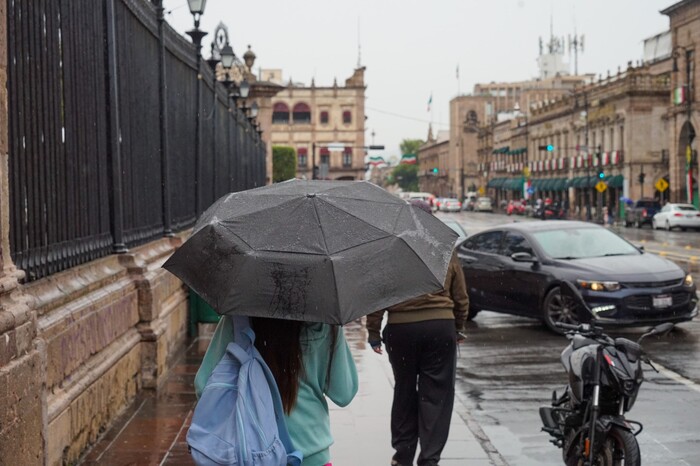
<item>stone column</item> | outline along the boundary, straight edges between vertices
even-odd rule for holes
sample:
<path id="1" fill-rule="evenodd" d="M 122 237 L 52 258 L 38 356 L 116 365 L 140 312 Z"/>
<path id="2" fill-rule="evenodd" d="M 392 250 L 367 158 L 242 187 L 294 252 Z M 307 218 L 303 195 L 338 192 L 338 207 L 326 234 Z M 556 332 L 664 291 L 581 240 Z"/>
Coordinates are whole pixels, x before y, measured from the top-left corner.
<path id="1" fill-rule="evenodd" d="M 9 238 L 9 224 L 8 127 L 8 99 L 7 82 L 8 74 L 7 39 L 7 3 L 0 0 L 0 268 L 0 456 L 2 464 L 41 464 L 45 462 L 44 420 L 46 415 L 42 381 L 44 361 L 42 346 L 37 338 L 36 313 L 30 309 L 19 284 L 24 273 L 15 268 L 10 255 Z"/>

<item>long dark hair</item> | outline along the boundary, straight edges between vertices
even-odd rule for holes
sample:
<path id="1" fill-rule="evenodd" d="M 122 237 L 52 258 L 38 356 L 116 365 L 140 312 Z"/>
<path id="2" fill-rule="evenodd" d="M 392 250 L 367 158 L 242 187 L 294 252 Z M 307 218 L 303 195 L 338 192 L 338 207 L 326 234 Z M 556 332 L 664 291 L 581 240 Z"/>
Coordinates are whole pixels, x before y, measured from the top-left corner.
<path id="1" fill-rule="evenodd" d="M 277 383 L 285 413 L 289 415 L 296 404 L 299 387 L 299 381 L 304 374 L 303 355 L 301 340 L 301 334 L 305 323 L 300 321 L 283 320 L 268 318 L 255 317 L 251 319 L 252 327 L 256 334 L 255 345 L 270 369 Z M 330 372 L 337 336 L 337 326 L 331 326 L 331 340 L 329 364 L 326 376 L 326 388 L 330 382 Z"/>

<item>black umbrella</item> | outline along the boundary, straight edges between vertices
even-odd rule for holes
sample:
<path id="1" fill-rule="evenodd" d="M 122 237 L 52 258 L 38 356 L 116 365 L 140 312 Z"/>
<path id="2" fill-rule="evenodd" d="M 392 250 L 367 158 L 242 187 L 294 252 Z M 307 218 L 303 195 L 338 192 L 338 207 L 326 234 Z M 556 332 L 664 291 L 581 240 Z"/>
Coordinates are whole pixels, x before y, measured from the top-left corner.
<path id="1" fill-rule="evenodd" d="M 342 324 L 374 311 L 441 288 L 444 281 L 456 234 L 439 220 L 371 183 L 362 181 L 290 181 L 230 194 L 216 201 L 199 219 L 190 237 L 163 266 L 177 276 L 221 314 L 237 314 Z"/>

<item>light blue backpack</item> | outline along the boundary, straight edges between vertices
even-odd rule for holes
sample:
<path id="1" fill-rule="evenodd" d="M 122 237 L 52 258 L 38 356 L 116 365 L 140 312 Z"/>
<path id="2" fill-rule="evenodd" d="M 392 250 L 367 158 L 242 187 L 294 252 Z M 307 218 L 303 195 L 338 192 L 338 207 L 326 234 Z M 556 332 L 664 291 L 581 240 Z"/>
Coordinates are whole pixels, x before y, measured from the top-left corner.
<path id="1" fill-rule="evenodd" d="M 197 383 L 201 385 L 203 379 L 207 379 L 194 411 L 192 422 L 187 434 L 187 441 L 193 459 L 198 466 L 232 465 L 241 466 L 300 466 L 303 455 L 294 449 L 286 427 L 280 394 L 272 374 L 254 345 L 255 335 L 246 318 L 223 316 L 197 375 Z M 212 360 L 218 360 L 212 371 Z M 225 351 L 220 355 L 227 340 Z M 229 338 L 233 332 L 233 341 Z"/>

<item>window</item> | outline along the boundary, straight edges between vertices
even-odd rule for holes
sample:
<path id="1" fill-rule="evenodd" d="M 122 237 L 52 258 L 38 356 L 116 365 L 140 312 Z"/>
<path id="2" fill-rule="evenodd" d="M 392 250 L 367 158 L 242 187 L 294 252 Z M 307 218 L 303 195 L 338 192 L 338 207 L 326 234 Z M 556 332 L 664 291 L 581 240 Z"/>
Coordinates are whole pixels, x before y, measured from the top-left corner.
<path id="1" fill-rule="evenodd" d="M 462 248 L 479 252 L 495 254 L 499 251 L 502 232 L 500 231 L 491 231 L 493 232 L 488 232 L 477 235 L 467 240 L 462 246 Z"/>
<path id="2" fill-rule="evenodd" d="M 320 149 L 320 164 L 330 165 L 330 152 L 328 148 L 324 147 L 323 147 L 321 148 Z"/>
<path id="3" fill-rule="evenodd" d="M 303 103 L 298 103 L 294 105 L 292 114 L 293 124 L 309 124 L 311 121 L 311 113 L 310 108 L 307 104 Z"/>
<path id="4" fill-rule="evenodd" d="M 274 124 L 289 124 L 289 110 L 288 106 L 284 103 L 279 102 L 273 105 L 272 122 Z"/>
<path id="5" fill-rule="evenodd" d="M 345 147 L 343 152 L 342 161 L 343 167 L 351 167 L 352 165 L 352 148 L 350 147 Z"/>
<path id="6" fill-rule="evenodd" d="M 520 233 L 510 232 L 506 234 L 504 239 L 503 250 L 503 255 L 511 257 L 510 256 L 515 253 L 524 252 L 534 256 L 534 253 L 530 245 L 524 236 L 523 237 Z"/>
<path id="7" fill-rule="evenodd" d="M 328 124 L 329 120 L 329 115 L 328 111 L 322 111 L 320 114 L 320 123 L 323 124 Z"/>
<path id="8" fill-rule="evenodd" d="M 348 110 L 344 111 L 343 111 L 342 115 L 344 125 L 345 124 L 351 124 L 352 122 L 352 116 L 350 111 Z"/>
<path id="9" fill-rule="evenodd" d="M 302 168 L 306 168 L 308 163 L 308 149 L 306 148 L 298 148 L 297 152 L 298 162 L 298 167 Z"/>

